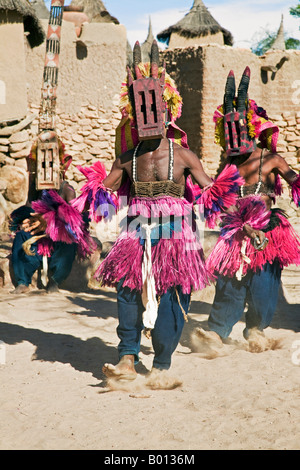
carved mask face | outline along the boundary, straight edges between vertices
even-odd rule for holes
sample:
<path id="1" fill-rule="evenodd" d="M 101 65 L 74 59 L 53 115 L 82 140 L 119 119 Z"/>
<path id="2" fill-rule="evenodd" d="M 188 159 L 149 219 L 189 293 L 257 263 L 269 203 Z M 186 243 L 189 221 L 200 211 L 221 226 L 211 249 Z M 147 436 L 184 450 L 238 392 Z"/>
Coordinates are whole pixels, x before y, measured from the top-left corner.
<path id="1" fill-rule="evenodd" d="M 233 71 L 230 71 L 226 82 L 224 98 L 224 127 L 225 143 L 227 156 L 241 155 L 247 153 L 251 153 L 256 147 L 255 139 L 249 136 L 247 124 L 248 90 L 250 79 L 250 70 L 247 66 L 243 73 L 238 90 L 238 96 L 235 98 L 235 79 Z"/>
<path id="2" fill-rule="evenodd" d="M 141 72 L 139 66 L 142 62 L 141 57 L 141 48 L 137 41 L 133 51 L 133 65 L 136 79 L 134 79 L 130 69 L 128 67 L 128 83 L 132 98 L 135 118 L 139 140 L 155 139 L 164 137 L 165 133 L 165 119 L 164 121 L 165 106 L 162 99 L 165 80 L 165 69 L 159 78 L 158 73 L 159 53 L 156 41 L 153 41 L 151 52 L 151 70 L 150 77 L 144 78 Z"/>

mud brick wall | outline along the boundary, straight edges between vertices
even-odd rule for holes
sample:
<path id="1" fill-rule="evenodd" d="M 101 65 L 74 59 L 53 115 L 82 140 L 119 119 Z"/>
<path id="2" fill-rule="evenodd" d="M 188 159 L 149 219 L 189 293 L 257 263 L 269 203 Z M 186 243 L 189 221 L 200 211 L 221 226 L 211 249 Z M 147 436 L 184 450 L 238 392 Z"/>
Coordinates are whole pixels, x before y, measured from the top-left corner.
<path id="1" fill-rule="evenodd" d="M 260 58 L 247 49 L 235 49 L 228 46 L 210 45 L 191 47 L 168 50 L 161 53 L 162 59 L 166 61 L 167 70 L 175 81 L 183 98 L 183 111 L 182 116 L 177 122 L 187 133 L 190 147 L 201 159 L 205 169 L 210 174 L 215 174 L 219 166 L 221 158 L 220 148 L 214 143 L 214 131 L 213 114 L 218 105 L 223 102 L 224 88 L 228 73 L 232 69 L 235 74 L 237 88 L 243 71 L 248 64 L 251 70 L 251 80 L 249 90 L 249 97 L 255 100 L 258 105 L 266 109 L 269 116 L 280 126 L 279 150 L 284 158 L 291 162 L 294 168 L 299 170 L 299 130 L 300 90 L 300 51 L 293 50 L 268 52 Z"/>

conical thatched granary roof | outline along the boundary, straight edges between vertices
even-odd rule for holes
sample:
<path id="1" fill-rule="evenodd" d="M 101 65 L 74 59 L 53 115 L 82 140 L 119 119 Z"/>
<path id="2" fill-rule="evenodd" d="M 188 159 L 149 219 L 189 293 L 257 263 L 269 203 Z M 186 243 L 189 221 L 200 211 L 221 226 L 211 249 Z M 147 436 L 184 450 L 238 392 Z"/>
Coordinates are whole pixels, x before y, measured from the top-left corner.
<path id="1" fill-rule="evenodd" d="M 29 43 L 32 48 L 40 45 L 44 41 L 45 37 L 45 33 L 41 24 L 38 18 L 34 9 L 28 0 L 0 0 L 0 10 L 11 11 L 17 11 L 23 17 L 24 31 L 29 33 L 27 37 Z"/>
<path id="2" fill-rule="evenodd" d="M 283 15 L 281 15 L 281 21 L 280 26 L 278 30 L 277 35 L 271 47 L 270 46 L 270 50 L 285 50 L 286 48 L 285 43 L 284 32 L 283 19 Z"/>
<path id="3" fill-rule="evenodd" d="M 48 9 L 45 4 L 44 0 L 31 0 L 31 4 L 35 11 L 38 18 L 39 19 L 49 19 L 50 13 Z"/>
<path id="4" fill-rule="evenodd" d="M 182 36 L 190 38 L 195 37 L 205 36 L 209 34 L 215 34 L 219 32 L 222 32 L 224 39 L 224 44 L 232 46 L 233 44 L 233 38 L 231 33 L 220 25 L 213 17 L 201 0 L 194 0 L 191 10 L 179 21 L 174 25 L 164 30 L 157 35 L 157 39 L 168 44 L 172 33 L 176 33 Z"/>
<path id="5" fill-rule="evenodd" d="M 71 7 L 74 6 L 83 8 L 83 12 L 87 15 L 91 22 L 103 22 L 110 23 L 119 24 L 119 21 L 109 13 L 101 0 L 72 0 L 70 4 Z"/>
<path id="6" fill-rule="evenodd" d="M 151 49 L 154 38 L 155 39 L 153 34 L 152 29 L 151 19 L 149 17 L 149 21 L 148 34 L 146 40 L 142 43 L 141 47 L 142 57 L 142 61 L 144 62 L 148 62 L 150 61 Z"/>

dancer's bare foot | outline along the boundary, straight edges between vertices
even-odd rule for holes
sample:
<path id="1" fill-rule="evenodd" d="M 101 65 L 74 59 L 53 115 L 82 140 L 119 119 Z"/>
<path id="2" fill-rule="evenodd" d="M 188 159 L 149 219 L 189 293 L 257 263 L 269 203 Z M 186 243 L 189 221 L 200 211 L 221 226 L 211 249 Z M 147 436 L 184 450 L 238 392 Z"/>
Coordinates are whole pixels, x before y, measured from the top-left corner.
<path id="1" fill-rule="evenodd" d="M 50 293 L 57 293 L 59 292 L 59 288 L 57 283 L 56 282 L 52 277 L 49 281 L 49 282 L 47 286 L 47 292 Z"/>
<path id="2" fill-rule="evenodd" d="M 223 343 L 221 338 L 216 332 L 212 331 L 206 331 L 201 328 L 196 328 L 194 332 L 193 339 L 193 343 L 196 351 L 200 353 L 204 353 L 207 358 L 213 358 L 222 355 L 221 350 L 223 347 Z"/>
<path id="3" fill-rule="evenodd" d="M 116 366 L 108 363 L 104 364 L 102 370 L 106 377 L 111 378 L 118 380 L 134 380 L 137 376 L 134 365 L 134 355 L 124 355 Z"/>
<path id="4" fill-rule="evenodd" d="M 146 383 L 147 387 L 153 390 L 171 390 L 176 388 L 182 385 L 182 380 L 179 379 L 170 375 L 169 374 L 168 370 L 162 370 L 155 368 L 153 368 L 147 378 Z"/>
<path id="5" fill-rule="evenodd" d="M 279 349 L 283 346 L 280 339 L 275 339 L 266 337 L 263 331 L 261 331 L 256 328 L 252 328 L 247 331 L 247 335 L 245 335 L 248 342 L 248 347 L 250 352 L 256 353 L 260 353 L 269 350 Z"/>
<path id="6" fill-rule="evenodd" d="M 22 294 L 26 293 L 30 291 L 30 288 L 28 286 L 21 284 L 19 285 L 12 291 L 10 293 L 15 295 Z"/>

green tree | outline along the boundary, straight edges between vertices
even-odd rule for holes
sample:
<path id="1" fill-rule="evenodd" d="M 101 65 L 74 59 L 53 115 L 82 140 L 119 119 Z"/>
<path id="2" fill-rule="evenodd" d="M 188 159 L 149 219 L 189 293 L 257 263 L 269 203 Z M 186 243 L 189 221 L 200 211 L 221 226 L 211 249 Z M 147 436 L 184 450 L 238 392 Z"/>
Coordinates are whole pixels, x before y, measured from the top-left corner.
<path id="1" fill-rule="evenodd" d="M 300 19 L 300 5 L 295 6 L 297 7 L 291 7 L 290 9 L 290 13 L 292 16 L 299 17 Z M 299 28 L 300 30 L 300 25 Z"/>

